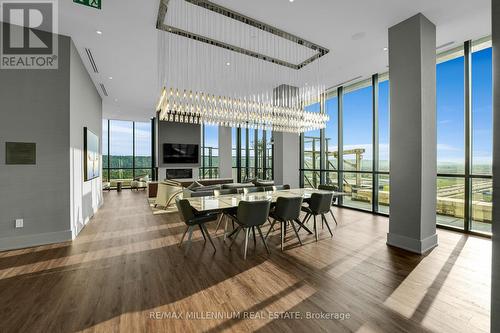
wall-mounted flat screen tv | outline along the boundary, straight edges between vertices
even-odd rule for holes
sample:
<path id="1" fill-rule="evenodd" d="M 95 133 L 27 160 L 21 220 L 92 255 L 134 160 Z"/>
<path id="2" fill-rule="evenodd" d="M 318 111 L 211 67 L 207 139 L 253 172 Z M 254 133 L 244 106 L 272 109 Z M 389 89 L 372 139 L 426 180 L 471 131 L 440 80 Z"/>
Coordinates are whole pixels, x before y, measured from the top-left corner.
<path id="1" fill-rule="evenodd" d="M 199 145 L 195 144 L 181 144 L 163 143 L 163 162 L 167 164 L 173 164 L 188 163 L 190 164 L 199 162 Z"/>

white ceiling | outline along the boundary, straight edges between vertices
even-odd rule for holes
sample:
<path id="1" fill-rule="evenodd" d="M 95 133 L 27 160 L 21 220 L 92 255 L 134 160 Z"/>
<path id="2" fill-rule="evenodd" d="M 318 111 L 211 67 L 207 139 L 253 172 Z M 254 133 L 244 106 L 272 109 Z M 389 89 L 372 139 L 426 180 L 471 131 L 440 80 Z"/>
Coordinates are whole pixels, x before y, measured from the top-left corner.
<path id="1" fill-rule="evenodd" d="M 388 56 L 383 49 L 387 44 L 387 28 L 419 12 L 428 17 L 437 27 L 437 46 L 453 41 L 456 43 L 446 48 L 451 48 L 467 40 L 485 36 L 491 33 L 490 0 L 296 0 L 292 3 L 287 0 L 214 0 L 214 2 L 279 28 L 330 49 L 330 53 L 321 59 L 321 69 L 326 85 L 331 86 L 358 76 L 367 77 L 374 73 L 387 71 Z M 159 0 L 102 0 L 102 11 L 89 8 L 67 1 L 59 1 L 59 33 L 72 37 L 95 84 L 104 83 L 110 96 L 103 99 L 105 118 L 144 120 L 154 115 L 154 107 L 159 94 L 157 68 L 159 32 L 155 29 Z M 91 48 L 100 73 L 93 73 L 83 48 Z M 305 80 L 316 72 L 312 66 L 307 66 L 300 71 Z M 102 35 L 97 35 L 96 30 L 103 31 Z"/>

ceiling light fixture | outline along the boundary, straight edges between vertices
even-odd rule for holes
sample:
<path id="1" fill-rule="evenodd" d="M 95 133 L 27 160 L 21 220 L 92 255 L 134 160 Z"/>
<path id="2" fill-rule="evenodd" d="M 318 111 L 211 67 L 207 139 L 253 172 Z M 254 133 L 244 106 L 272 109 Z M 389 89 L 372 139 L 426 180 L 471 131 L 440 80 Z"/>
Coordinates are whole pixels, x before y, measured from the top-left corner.
<path id="1" fill-rule="evenodd" d="M 114 78 L 111 76 L 108 78 L 111 80 Z"/>
<path id="2" fill-rule="evenodd" d="M 324 104 L 327 96 L 320 66 L 310 66 L 311 71 L 307 71 L 307 86 L 305 75 L 300 69 L 323 55 L 320 47 L 315 45 L 307 46 L 318 52 L 315 56 L 298 64 L 303 53 L 306 41 L 295 42 L 293 35 L 272 33 L 273 28 L 269 26 L 270 30 L 260 29 L 269 32 L 256 34 L 259 42 L 252 51 L 239 48 L 184 31 L 183 33 L 164 33 L 158 47 L 159 98 L 156 105 L 159 120 L 182 123 L 214 125 L 292 133 L 300 133 L 325 128 L 330 118 L 327 113 L 309 110 L 307 106 L 317 103 Z M 247 29 L 236 29 L 231 25 L 208 25 L 204 30 L 207 35 L 230 34 L 237 40 L 248 40 L 252 33 Z M 187 26 L 194 21 L 204 22 L 210 13 L 200 12 L 198 16 L 183 15 L 183 8 L 172 8 L 171 15 L 177 18 L 176 25 Z M 265 45 L 276 45 L 268 56 L 262 54 Z M 232 64 L 232 52 L 239 53 L 236 65 Z M 251 26 L 249 18 L 239 20 L 240 23 Z M 294 46 L 279 42 L 282 40 L 293 41 Z M 192 43 L 191 39 L 200 40 L 205 43 Z M 187 0 L 181 2 L 200 3 L 194 0 Z M 240 15 L 228 12 L 229 17 Z M 285 53 L 292 61 L 288 62 Z"/>
<path id="3" fill-rule="evenodd" d="M 293 0 L 289 0 L 290 3 L 291 1 L 291 3 L 295 1 Z"/>
<path id="4" fill-rule="evenodd" d="M 102 31 L 98 30 L 96 30 L 96 32 L 98 35 L 102 35 Z"/>
<path id="5" fill-rule="evenodd" d="M 388 47 L 384 47 L 383 50 L 384 51 L 388 51 Z"/>

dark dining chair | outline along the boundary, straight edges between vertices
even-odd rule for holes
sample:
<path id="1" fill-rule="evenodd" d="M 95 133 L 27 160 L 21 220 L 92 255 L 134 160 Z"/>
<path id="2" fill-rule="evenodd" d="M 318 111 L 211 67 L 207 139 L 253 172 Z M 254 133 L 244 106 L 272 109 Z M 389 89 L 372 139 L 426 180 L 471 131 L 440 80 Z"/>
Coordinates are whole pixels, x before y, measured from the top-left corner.
<path id="1" fill-rule="evenodd" d="M 338 191 L 338 187 L 334 185 L 324 185 L 320 184 L 319 186 L 318 184 L 318 190 L 322 190 L 334 192 Z M 332 208 L 330 208 L 330 212 L 333 219 L 336 225 L 338 225 L 338 223 L 333 212 Z M 332 200 L 332 206 L 336 203 L 337 199 L 337 198 L 335 195 Z"/>
<path id="2" fill-rule="evenodd" d="M 246 187 L 248 188 L 243 188 L 243 192 L 245 195 L 248 194 L 252 193 L 265 192 L 265 187 Z"/>
<path id="3" fill-rule="evenodd" d="M 187 227 L 182 236 L 179 244 L 179 248 L 181 246 L 185 236 L 189 231 L 188 243 L 185 254 L 186 256 L 188 253 L 191 245 L 192 239 L 192 234 L 195 227 L 198 226 L 205 240 L 208 238 L 213 247 L 215 253 L 216 248 L 206 228 L 205 223 L 217 220 L 217 213 L 195 214 L 192 207 L 187 199 L 182 199 L 176 198 L 176 205 L 180 214 L 181 218 Z"/>
<path id="4" fill-rule="evenodd" d="M 294 224 L 298 224 L 299 228 L 301 226 L 308 230 L 302 223 L 299 219 L 300 214 L 303 200 L 302 197 L 277 197 L 275 208 L 270 212 L 270 216 L 273 220 L 271 227 L 265 237 L 267 239 L 273 227 L 276 222 L 280 222 L 281 226 L 280 230 L 281 232 L 281 251 L 283 251 L 284 241 L 286 234 L 286 230 L 288 223 L 290 223 L 298 240 L 300 245 L 302 245 L 302 242 L 298 233 L 298 230 Z"/>
<path id="5" fill-rule="evenodd" d="M 254 244 L 256 246 L 256 241 L 255 230 L 257 230 L 265 246 L 267 252 L 270 254 L 270 252 L 260 227 L 265 223 L 268 217 L 270 209 L 270 200 L 262 200 L 258 201 L 240 201 L 237 210 L 236 216 L 232 216 L 232 218 L 238 225 L 235 231 L 234 237 L 229 247 L 230 250 L 241 230 L 245 231 L 245 237 L 244 258 L 246 261 L 246 257 L 248 245 L 248 239 L 250 230 L 253 230 Z"/>
<path id="6" fill-rule="evenodd" d="M 333 237 L 333 234 L 325 216 L 326 213 L 330 212 L 332 199 L 333 199 L 333 193 L 312 193 L 308 206 L 304 206 L 300 209 L 307 213 L 302 223 L 305 225 L 309 220 L 312 216 L 314 219 L 314 232 L 316 241 L 318 241 L 318 237 L 316 221 L 316 216 L 321 216 L 322 221 L 327 227 L 331 236 Z"/>
<path id="7" fill-rule="evenodd" d="M 237 208 L 231 208 L 227 209 L 223 209 L 220 215 L 214 234 L 215 236 L 222 222 L 222 220 L 225 220 L 224 234 L 224 238 L 225 240 L 226 236 L 228 220 L 230 220 L 229 215 L 235 215 L 237 210 Z M 215 197 L 219 197 L 221 195 L 238 194 L 239 190 L 236 188 L 231 188 L 233 189 L 228 189 L 214 190 L 214 195 Z M 234 220 L 232 223 L 234 230 Z"/>
<path id="8" fill-rule="evenodd" d="M 275 191 L 284 190 L 288 190 L 290 189 L 290 185 L 286 184 L 284 185 L 278 185 L 272 186 L 274 192 Z"/>

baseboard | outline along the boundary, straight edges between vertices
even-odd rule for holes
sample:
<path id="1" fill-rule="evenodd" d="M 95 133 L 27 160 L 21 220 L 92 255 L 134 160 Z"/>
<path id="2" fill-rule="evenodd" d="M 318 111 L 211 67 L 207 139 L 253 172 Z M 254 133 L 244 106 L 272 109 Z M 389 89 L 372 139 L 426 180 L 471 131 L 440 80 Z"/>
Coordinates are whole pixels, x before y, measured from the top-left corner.
<path id="1" fill-rule="evenodd" d="M 66 230 L 64 231 L 36 234 L 19 236 L 15 237 L 8 237 L 0 238 L 0 251 L 11 250 L 43 245 L 68 241 L 72 241 L 72 234 L 71 230 Z"/>
<path id="2" fill-rule="evenodd" d="M 408 251 L 413 252 L 419 254 L 423 254 L 427 252 L 438 245 L 438 239 L 437 234 L 432 235 L 426 238 L 420 240 L 411 238 L 404 236 L 392 233 L 387 233 L 387 243 L 388 245 L 404 249 Z"/>

